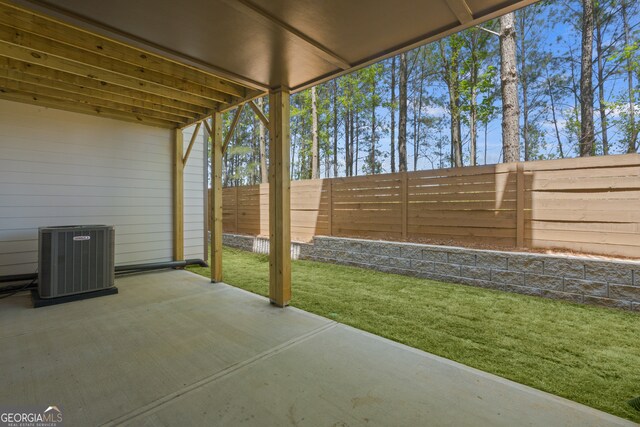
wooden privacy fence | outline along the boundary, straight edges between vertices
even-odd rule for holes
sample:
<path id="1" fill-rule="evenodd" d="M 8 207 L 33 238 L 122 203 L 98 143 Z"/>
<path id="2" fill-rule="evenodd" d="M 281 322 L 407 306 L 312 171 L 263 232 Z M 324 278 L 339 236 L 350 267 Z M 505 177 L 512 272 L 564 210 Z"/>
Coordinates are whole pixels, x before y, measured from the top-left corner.
<path id="1" fill-rule="evenodd" d="M 530 162 L 343 178 L 297 181 L 291 182 L 291 232 L 293 240 L 308 241 L 315 235 L 418 241 L 452 244 L 476 244 L 507 248 L 560 248 L 583 252 L 640 258 L 640 154 Z M 223 192 L 223 228 L 225 232 L 268 236 L 268 184 L 225 188 Z"/>

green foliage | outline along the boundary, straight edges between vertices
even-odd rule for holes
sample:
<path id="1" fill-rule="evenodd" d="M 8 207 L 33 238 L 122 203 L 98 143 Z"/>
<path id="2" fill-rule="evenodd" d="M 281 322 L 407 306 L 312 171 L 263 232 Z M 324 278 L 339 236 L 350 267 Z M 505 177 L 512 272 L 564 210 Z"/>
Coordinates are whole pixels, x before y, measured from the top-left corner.
<path id="1" fill-rule="evenodd" d="M 500 144 L 501 107 L 500 54 L 497 21 L 490 21 L 405 53 L 408 65 L 406 124 L 407 163 L 417 169 L 451 166 L 453 146 L 460 149 L 465 163 L 473 150 L 479 164 L 484 162 L 478 140 L 489 132 L 484 141 L 494 148 L 488 162 L 497 161 Z M 525 149 L 524 157 L 531 160 L 571 156 L 576 156 L 581 125 L 580 63 L 582 0 L 545 0 L 516 11 L 516 36 L 519 89 L 521 146 Z M 352 174 L 372 174 L 390 171 L 391 135 L 397 148 L 399 129 L 399 62 L 396 57 L 395 100 L 391 96 L 391 58 L 317 86 L 318 155 L 321 176 Z M 595 100 L 596 148 L 593 154 L 604 154 L 606 138 L 610 154 L 627 152 L 638 134 L 640 110 L 631 118 L 631 103 L 638 107 L 640 72 L 640 27 L 639 2 L 628 0 L 597 0 L 595 4 L 596 31 L 594 35 L 593 64 Z M 249 108 L 243 112 L 232 146 L 242 146 L 243 150 L 230 150 L 225 157 L 225 185 L 245 185 L 260 182 L 259 123 Z M 305 179 L 311 177 L 312 127 L 310 89 L 291 95 L 291 175 L 293 179 Z M 628 43 L 625 35 L 621 10 L 624 5 L 629 21 Z M 225 114 L 225 130 L 232 119 L 232 112 Z M 626 83 L 633 79 L 631 91 Z"/>

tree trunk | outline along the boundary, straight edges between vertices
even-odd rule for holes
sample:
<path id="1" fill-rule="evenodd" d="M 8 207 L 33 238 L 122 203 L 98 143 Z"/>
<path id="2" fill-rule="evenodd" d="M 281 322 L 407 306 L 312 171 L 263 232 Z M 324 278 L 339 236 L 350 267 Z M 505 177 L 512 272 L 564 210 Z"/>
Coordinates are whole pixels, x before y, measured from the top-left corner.
<path id="1" fill-rule="evenodd" d="M 599 11 L 595 18 L 596 38 L 597 71 L 598 77 L 598 88 L 599 110 L 601 126 L 601 132 L 603 152 L 604 156 L 609 154 L 608 132 L 608 122 L 606 112 L 604 80 L 605 80 L 604 73 L 603 45 L 602 22 L 602 18 L 603 12 Z"/>
<path id="2" fill-rule="evenodd" d="M 592 62 L 594 22 L 593 21 L 593 12 L 594 4 L 593 0 L 582 0 L 583 4 L 582 36 L 581 71 L 580 83 L 581 129 L 579 147 L 580 156 L 590 156 L 594 154 L 595 142 L 593 114 Z"/>
<path id="3" fill-rule="evenodd" d="M 526 11 L 522 10 L 520 13 L 520 29 L 522 32 L 520 39 L 521 43 L 520 62 L 521 60 L 520 69 L 521 74 L 520 76 L 520 80 L 522 91 L 522 106 L 523 120 L 522 137 L 524 145 L 524 160 L 529 162 L 531 148 L 529 138 L 529 116 L 528 93 L 528 82 L 526 72 L 526 65 L 527 55 L 525 33 L 525 15 Z"/>
<path id="4" fill-rule="evenodd" d="M 295 180 L 295 167 L 296 161 L 295 163 L 296 147 L 295 138 L 291 138 L 291 142 L 290 159 L 291 159 L 290 164 L 290 177 Z"/>
<path id="5" fill-rule="evenodd" d="M 395 140 L 396 116 L 396 58 L 395 55 L 392 59 L 391 82 L 391 112 L 390 149 L 391 171 L 393 173 L 397 172 L 396 171 Z"/>
<path id="6" fill-rule="evenodd" d="M 268 173 L 266 161 L 267 156 L 266 151 L 266 130 L 264 124 L 259 120 L 259 141 L 260 159 L 261 179 L 261 183 L 268 183 Z M 256 101 L 257 107 L 263 112 L 263 99 L 259 97 Z"/>
<path id="7" fill-rule="evenodd" d="M 571 46 L 569 48 L 569 61 L 571 73 L 571 89 L 573 96 L 573 119 L 576 123 L 580 123 L 580 105 L 579 82 L 576 76 L 576 57 Z M 579 146 L 580 138 L 580 129 L 577 129 L 572 136 L 575 136 Z"/>
<path id="8" fill-rule="evenodd" d="M 637 144 L 638 132 L 635 121 L 635 99 L 634 92 L 633 69 L 632 59 L 630 55 L 628 55 L 626 61 L 628 86 L 629 106 L 629 139 L 627 151 L 629 153 L 635 153 L 638 148 Z M 629 47 L 631 42 L 630 37 L 630 30 L 627 10 L 628 6 L 627 0 L 622 0 L 621 4 L 621 8 L 623 20 L 624 32 L 625 48 Z"/>
<path id="9" fill-rule="evenodd" d="M 359 159 L 360 149 L 359 145 L 360 139 L 360 128 L 359 123 L 360 120 L 359 115 L 359 111 L 356 111 L 355 116 L 355 169 L 354 167 L 355 172 L 351 174 L 357 176 L 359 171 Z"/>
<path id="10" fill-rule="evenodd" d="M 461 125 L 458 84 L 456 80 L 449 88 L 449 101 L 451 108 L 451 121 L 450 125 L 451 141 L 451 159 L 452 167 L 463 167 L 462 156 L 461 131 Z"/>
<path id="11" fill-rule="evenodd" d="M 474 85 L 471 90 L 470 122 L 470 166 L 477 166 L 477 107 L 476 90 L 476 86 Z"/>
<path id="12" fill-rule="evenodd" d="M 460 101 L 459 60 L 460 51 L 456 47 L 454 51 L 453 41 L 450 41 L 452 49 L 448 56 L 445 51 L 445 42 L 441 40 L 439 43 L 440 51 L 440 58 L 442 70 L 442 76 L 448 90 L 449 100 L 450 124 L 450 163 L 452 167 L 462 167 L 462 161 L 461 126 L 460 111 Z"/>
<path id="13" fill-rule="evenodd" d="M 478 32 L 472 33 L 471 57 L 472 56 L 470 71 L 470 102 L 469 121 L 470 143 L 470 166 L 477 166 L 477 95 L 479 66 L 477 42 Z"/>
<path id="14" fill-rule="evenodd" d="M 316 88 L 315 86 L 311 88 L 311 98 L 312 120 L 312 152 L 311 179 L 318 179 L 319 177 L 318 145 L 318 128 L 317 105 Z"/>
<path id="15" fill-rule="evenodd" d="M 413 141 L 413 171 L 417 170 L 418 156 L 419 136 L 418 132 L 419 110 L 417 106 L 417 102 L 414 98 L 413 103 L 413 112 L 414 110 L 413 119 L 413 136 L 414 134 Z"/>
<path id="16" fill-rule="evenodd" d="M 223 168 L 225 172 L 224 174 L 223 187 L 228 187 L 230 182 L 231 173 L 230 171 L 231 167 L 231 163 L 229 159 L 228 150 L 224 153 L 223 160 Z"/>
<path id="17" fill-rule="evenodd" d="M 417 124 L 415 130 L 415 137 L 414 160 L 414 171 L 418 170 L 418 163 L 420 154 L 421 140 L 421 119 L 422 110 L 424 102 L 424 88 L 425 66 L 425 59 L 424 55 L 423 50 L 420 50 L 420 62 L 421 60 L 420 71 L 418 105 L 417 111 L 415 113 Z"/>
<path id="18" fill-rule="evenodd" d="M 375 95 L 376 97 L 376 82 L 374 81 L 372 82 L 371 105 L 371 138 L 370 157 L 369 161 L 370 165 L 370 173 L 373 174 L 377 173 L 376 166 L 376 108 Z"/>
<path id="19" fill-rule="evenodd" d="M 503 162 L 514 162 L 519 161 L 519 113 L 518 90 L 518 80 L 516 64 L 516 43 L 515 20 L 514 13 L 509 13 L 500 17 L 500 34 L 501 68 L 502 110 L 503 114 L 502 124 Z"/>
<path id="20" fill-rule="evenodd" d="M 354 114 L 353 110 L 349 110 L 349 124 L 350 128 L 349 130 L 350 134 L 349 141 L 349 176 L 354 176 L 354 156 L 355 126 L 357 126 L 357 122 L 354 119 Z"/>
<path id="21" fill-rule="evenodd" d="M 488 129 L 488 125 L 489 121 L 487 120 L 485 121 L 484 122 L 484 159 L 483 164 L 486 165 L 487 163 L 487 143 Z"/>
<path id="22" fill-rule="evenodd" d="M 349 124 L 350 112 L 346 108 L 344 116 L 344 122 L 345 144 L 345 176 L 350 176 L 349 170 L 351 162 L 350 153 L 350 148 L 349 137 L 350 133 Z"/>
<path id="23" fill-rule="evenodd" d="M 399 97 L 399 119 L 398 142 L 399 172 L 407 172 L 407 103 L 407 91 L 408 69 L 406 53 L 402 53 L 400 56 Z"/>
<path id="24" fill-rule="evenodd" d="M 556 115 L 555 97 L 554 96 L 550 78 L 549 76 L 548 69 L 546 71 L 548 91 L 549 96 L 552 115 L 558 147 L 560 158 L 564 158 L 563 148 Z"/>

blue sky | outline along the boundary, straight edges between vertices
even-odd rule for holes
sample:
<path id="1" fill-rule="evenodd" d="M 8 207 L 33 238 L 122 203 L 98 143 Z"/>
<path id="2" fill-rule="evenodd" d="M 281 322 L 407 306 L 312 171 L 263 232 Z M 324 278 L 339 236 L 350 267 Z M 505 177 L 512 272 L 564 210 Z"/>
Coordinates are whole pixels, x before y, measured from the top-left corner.
<path id="1" fill-rule="evenodd" d="M 545 25 L 541 40 L 541 45 L 547 51 L 552 52 L 554 56 L 562 56 L 570 47 L 578 56 L 581 48 L 581 35 L 579 30 L 571 23 L 562 22 L 557 16 L 568 16 L 580 10 L 580 3 L 574 0 L 553 1 L 542 9 L 540 16 Z M 501 150 L 501 128 L 500 113 L 496 118 L 489 123 L 487 130 L 487 164 L 500 162 Z M 613 76 L 606 87 L 606 91 L 609 96 L 616 95 L 625 95 L 627 82 L 624 76 Z M 387 154 L 383 162 L 383 168 L 385 172 L 390 172 L 390 160 L 389 155 L 390 137 L 388 131 L 380 137 L 378 144 L 381 150 Z M 478 164 L 484 164 L 484 127 L 479 127 L 477 143 L 478 159 Z M 555 151 L 555 137 L 551 133 L 554 129 L 551 122 L 547 121 L 541 126 L 549 132 L 547 140 L 552 139 L 552 147 L 547 150 L 542 150 L 542 154 L 552 156 Z M 390 112 L 385 108 L 377 108 L 377 116 L 383 120 L 388 128 Z M 410 137 L 407 145 L 409 170 L 413 169 L 413 142 Z M 433 84 L 429 89 L 432 96 L 439 96 L 445 93 L 443 85 Z M 429 106 L 428 112 L 433 115 L 442 115 L 446 117 L 446 111 L 438 106 Z M 463 150 L 468 156 L 468 129 L 463 125 L 463 137 L 464 145 Z M 431 163 L 424 158 L 420 158 L 418 165 L 419 170 L 432 168 Z M 631 26 L 637 28 L 639 24 L 639 14 L 631 14 L 630 19 Z M 364 157 L 369 144 L 368 139 L 360 142 L 364 146 L 359 157 Z M 568 106 L 573 102 L 571 97 L 560 100 L 563 106 Z M 449 132 L 449 126 L 447 122 L 442 130 L 443 136 L 448 138 Z M 560 127 L 564 128 L 565 120 L 558 120 Z M 596 110 L 596 128 L 599 128 L 598 114 Z M 611 136 L 615 139 L 617 134 L 612 128 Z M 344 142 L 340 137 L 339 146 L 343 146 Z M 568 151 L 571 149 L 568 144 L 564 149 Z M 575 153 L 569 152 L 566 156 L 573 156 Z M 615 111 L 610 111 L 611 116 L 615 116 Z M 383 98 L 388 98 L 388 94 L 384 94 Z M 449 151 L 448 142 L 445 151 Z M 359 174 L 361 174 L 361 165 L 359 165 Z M 568 73 L 568 66 L 565 71 L 558 71 Z M 433 139 L 439 135 L 431 135 Z M 611 36 L 606 33 L 605 38 Z M 497 105 L 500 109 L 499 99 Z M 338 158 L 344 158 L 343 154 Z"/>

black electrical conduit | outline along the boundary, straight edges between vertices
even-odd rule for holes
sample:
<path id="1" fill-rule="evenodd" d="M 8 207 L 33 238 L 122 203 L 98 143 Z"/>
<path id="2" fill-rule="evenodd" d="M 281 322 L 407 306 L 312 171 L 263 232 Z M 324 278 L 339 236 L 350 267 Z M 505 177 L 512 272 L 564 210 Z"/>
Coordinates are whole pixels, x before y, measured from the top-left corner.
<path id="1" fill-rule="evenodd" d="M 126 274 L 170 268 L 183 268 L 187 266 L 196 265 L 204 267 L 208 267 L 207 263 L 201 259 L 188 259 L 181 261 L 176 261 L 152 263 L 115 266 L 115 271 L 116 275 L 122 274 Z M 24 274 L 0 276 L 0 283 L 16 282 L 23 281 L 37 281 L 38 273 L 31 273 L 29 274 Z M 36 286 L 31 285 L 25 288 L 22 284 L 17 286 L 9 286 L 0 288 L 0 293 L 16 292 L 16 290 L 29 289 Z"/>

